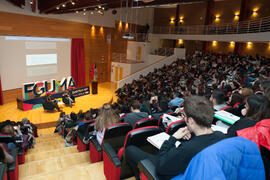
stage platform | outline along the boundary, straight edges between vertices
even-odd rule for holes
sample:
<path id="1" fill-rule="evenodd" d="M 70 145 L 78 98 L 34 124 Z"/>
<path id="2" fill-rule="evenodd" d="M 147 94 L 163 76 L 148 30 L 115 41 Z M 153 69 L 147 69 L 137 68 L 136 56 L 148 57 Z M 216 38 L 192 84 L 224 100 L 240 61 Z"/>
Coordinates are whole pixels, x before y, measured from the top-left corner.
<path id="1" fill-rule="evenodd" d="M 44 111 L 42 107 L 29 111 L 24 111 L 17 109 L 17 103 L 15 98 L 13 102 L 7 103 L 3 105 L 0 105 L 0 122 L 7 120 L 16 121 L 21 121 L 22 118 L 27 118 L 33 123 L 37 125 L 39 129 L 54 127 L 58 119 L 60 113 L 55 111 L 56 112 L 48 112 Z M 75 112 L 76 114 L 80 110 L 86 111 L 92 108 L 97 108 L 101 107 L 105 103 L 114 102 L 118 99 L 115 94 L 116 88 L 116 83 L 107 82 L 105 83 L 99 83 L 98 88 L 98 94 L 93 95 L 91 91 L 89 95 L 87 95 L 76 98 L 76 104 L 71 108 L 64 105 L 62 110 L 67 113 Z"/>

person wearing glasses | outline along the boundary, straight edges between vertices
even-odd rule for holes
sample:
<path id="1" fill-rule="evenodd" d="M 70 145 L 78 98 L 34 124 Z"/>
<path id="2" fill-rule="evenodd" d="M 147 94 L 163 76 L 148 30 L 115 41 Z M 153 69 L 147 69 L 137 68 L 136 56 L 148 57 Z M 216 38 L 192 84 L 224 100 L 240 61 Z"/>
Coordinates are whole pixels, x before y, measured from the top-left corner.
<path id="1" fill-rule="evenodd" d="M 227 137 L 221 132 L 211 130 L 211 126 L 213 119 L 214 111 L 210 103 L 206 98 L 199 96 L 192 96 L 185 99 L 184 104 L 184 113 L 183 115 L 187 126 L 176 131 L 168 140 L 163 143 L 157 155 L 153 155 L 145 152 L 138 148 L 134 146 L 130 146 L 126 149 L 125 153 L 128 162 L 132 168 L 135 175 L 136 179 L 139 179 L 139 173 L 137 167 L 139 161 L 145 159 L 149 159 L 154 165 L 156 169 L 157 174 L 161 176 L 163 180 L 164 179 L 169 179 L 179 174 L 183 174 L 192 158 L 198 153 L 202 150 L 211 145 Z M 179 146 L 175 146 L 177 141 L 181 143 Z"/>

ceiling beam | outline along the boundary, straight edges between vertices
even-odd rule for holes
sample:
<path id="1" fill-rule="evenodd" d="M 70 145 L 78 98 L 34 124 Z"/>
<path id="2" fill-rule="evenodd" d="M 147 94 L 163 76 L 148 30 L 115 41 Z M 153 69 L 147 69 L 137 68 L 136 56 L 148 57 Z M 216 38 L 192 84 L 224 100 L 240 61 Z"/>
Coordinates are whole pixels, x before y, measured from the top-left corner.
<path id="1" fill-rule="evenodd" d="M 21 6 L 25 6 L 25 1 L 23 0 L 6 0 L 9 2 L 21 8 L 23 7 Z"/>
<path id="2" fill-rule="evenodd" d="M 71 1 L 69 0 L 49 0 L 51 1 L 47 0 L 39 0 L 38 3 L 38 8 L 40 11 L 40 13 L 46 13 L 54 9 L 56 9 L 56 7 L 66 3 Z"/>

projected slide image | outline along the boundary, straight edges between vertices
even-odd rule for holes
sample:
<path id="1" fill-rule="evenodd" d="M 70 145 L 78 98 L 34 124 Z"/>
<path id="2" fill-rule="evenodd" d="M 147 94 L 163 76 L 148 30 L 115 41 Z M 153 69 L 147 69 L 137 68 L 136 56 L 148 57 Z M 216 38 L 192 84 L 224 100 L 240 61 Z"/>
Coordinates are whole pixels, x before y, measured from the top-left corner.
<path id="1" fill-rule="evenodd" d="M 26 55 L 26 65 L 29 66 L 42 65 L 57 64 L 57 54 L 33 54 L 31 55 Z"/>

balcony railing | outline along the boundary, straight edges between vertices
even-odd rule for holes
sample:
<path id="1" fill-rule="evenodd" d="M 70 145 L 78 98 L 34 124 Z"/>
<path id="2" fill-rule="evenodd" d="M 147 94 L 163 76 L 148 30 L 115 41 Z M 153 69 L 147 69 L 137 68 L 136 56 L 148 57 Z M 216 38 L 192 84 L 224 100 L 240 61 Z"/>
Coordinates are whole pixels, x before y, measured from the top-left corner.
<path id="1" fill-rule="evenodd" d="M 194 35 L 206 35 L 227 34 L 236 34 L 255 33 L 266 32 L 270 31 L 270 17 L 265 17 L 260 19 L 245 21 L 235 23 L 216 25 L 206 25 L 186 26 L 173 26 L 167 27 L 169 26 L 164 26 L 154 27 L 153 29 L 153 33 L 156 34 L 173 34 Z"/>

